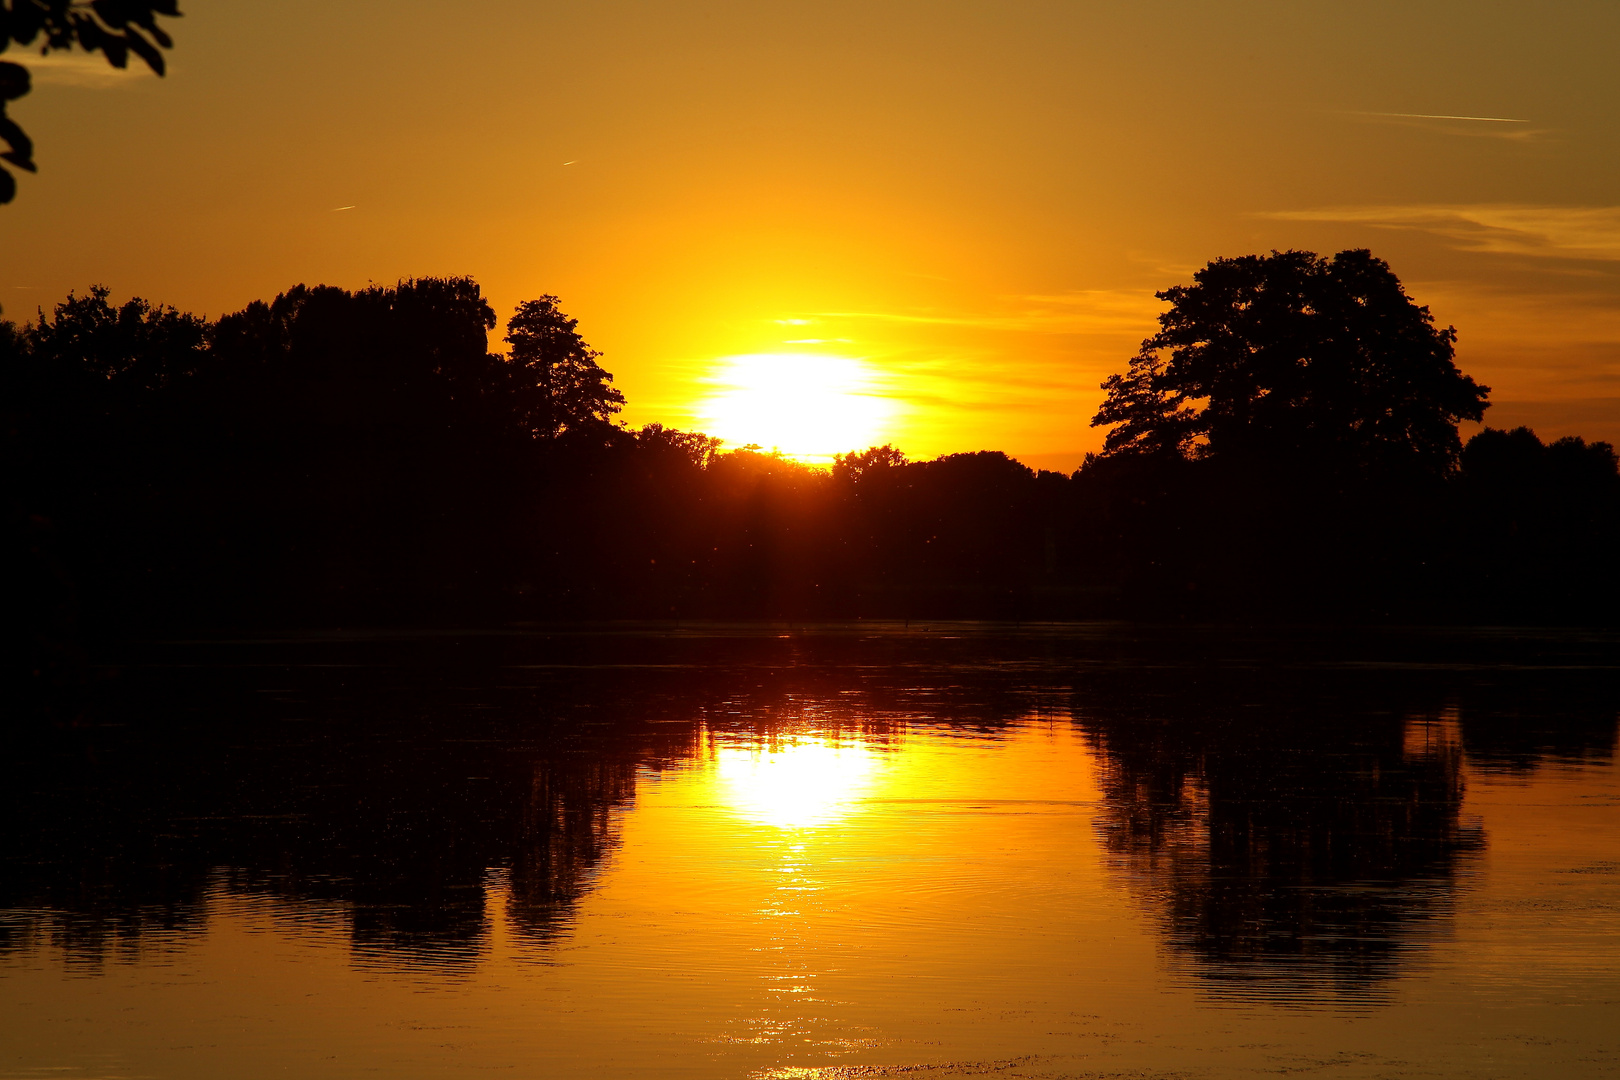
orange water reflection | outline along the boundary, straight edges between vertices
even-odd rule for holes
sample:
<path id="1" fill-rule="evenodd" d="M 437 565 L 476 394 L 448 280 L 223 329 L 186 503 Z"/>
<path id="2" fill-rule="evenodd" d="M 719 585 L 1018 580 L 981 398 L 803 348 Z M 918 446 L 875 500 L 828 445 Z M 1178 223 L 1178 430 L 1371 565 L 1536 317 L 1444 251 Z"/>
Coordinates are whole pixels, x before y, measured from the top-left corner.
<path id="1" fill-rule="evenodd" d="M 706 731 L 702 735 L 713 756 L 720 795 L 726 805 L 746 821 L 792 830 L 825 826 L 849 816 L 879 780 L 880 756 L 862 739 L 838 739 L 825 736 L 789 734 L 765 744 L 727 744 Z"/>
<path id="2" fill-rule="evenodd" d="M 672 931 L 650 962 L 644 942 L 631 943 L 610 965 L 639 963 L 649 978 L 699 981 L 682 992 L 684 1002 L 706 1001 L 694 1014 L 704 1043 L 774 1055 L 776 1061 L 839 1061 L 856 1052 L 893 1047 L 896 1025 L 926 1024 L 971 985 L 990 990 L 1038 966 L 1041 951 L 1061 945 L 1066 896 L 1100 889 L 1102 868 L 1093 853 L 1091 806 L 1097 796 L 1082 735 L 1070 725 L 1035 722 L 995 739 L 940 738 L 925 728 L 867 730 L 787 724 L 768 733 L 705 731 L 693 763 L 648 779 L 623 825 L 623 857 L 581 906 L 582 930 L 597 911 L 615 911 L 633 923 L 661 923 Z M 1009 914 L 1022 904 L 1026 919 L 1056 923 L 1034 934 L 1013 933 Z M 1063 852 L 1065 889 L 1050 889 L 1051 858 Z M 1125 898 L 1101 896 L 1105 906 L 1117 908 Z"/>
<path id="3" fill-rule="evenodd" d="M 333 723 L 346 754 L 320 758 L 299 740 L 262 776 L 247 762 L 212 818 L 189 803 L 171 811 L 164 836 L 98 819 L 16 864 L 0 919 L 0 1074 L 192 1076 L 267 1074 L 440 1076 L 495 1069 L 542 1076 L 802 1077 L 1112 1075 L 1264 1076 L 1332 1061 L 1336 1076 L 1595 1074 L 1620 1057 L 1614 1001 L 1620 1000 L 1620 787 L 1613 764 L 1615 713 L 1608 691 L 1551 708 L 1546 684 L 1514 692 L 1498 674 L 1479 696 L 1420 683 L 1188 670 L 1101 676 L 1035 659 L 1013 664 L 817 668 L 775 681 L 754 663 L 686 689 L 663 667 L 634 680 L 615 667 L 580 691 L 578 708 L 538 740 L 527 700 L 507 728 L 464 719 L 403 735 L 395 714 L 363 739 Z M 138 779 L 147 821 L 172 789 Z M 197 847 L 145 851 L 190 827 Z M 337 784 L 310 783 L 330 759 Z"/>

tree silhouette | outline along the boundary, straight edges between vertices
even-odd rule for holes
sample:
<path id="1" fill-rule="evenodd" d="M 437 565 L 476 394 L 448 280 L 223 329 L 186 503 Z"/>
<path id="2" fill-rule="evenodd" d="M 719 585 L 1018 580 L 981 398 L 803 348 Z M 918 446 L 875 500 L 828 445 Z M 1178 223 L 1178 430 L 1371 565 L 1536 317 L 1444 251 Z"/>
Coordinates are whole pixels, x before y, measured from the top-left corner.
<path id="1" fill-rule="evenodd" d="M 178 17 L 180 13 L 175 0 L 0 0 L 0 52 L 6 51 L 12 43 L 27 47 L 43 37 L 40 53 L 79 47 L 91 53 L 102 52 L 112 66 L 123 69 L 131 53 L 141 58 L 157 75 L 164 75 L 166 65 L 159 47 L 170 48 L 173 40 L 157 25 L 156 16 Z M 6 102 L 25 96 L 31 89 L 30 73 L 20 65 L 0 60 L 0 139 L 9 145 L 0 159 L 29 172 L 38 171 L 32 157 L 33 142 L 5 113 Z M 0 204 L 11 202 L 16 192 L 15 180 L 6 169 L 0 167 Z"/>
<path id="2" fill-rule="evenodd" d="M 1486 583 L 1498 609 L 1524 617 L 1550 606 L 1583 618 L 1601 614 L 1620 583 L 1613 554 L 1620 541 L 1620 463 L 1611 444 L 1567 436 L 1546 444 L 1530 429 L 1521 427 L 1508 431 L 1486 428 L 1471 439 L 1463 450 L 1455 491 L 1454 554 L 1477 580 Z"/>
<path id="3" fill-rule="evenodd" d="M 512 347 L 509 360 L 516 383 L 522 420 L 534 436 L 547 439 L 594 424 L 604 424 L 624 406 L 624 395 L 610 384 L 613 377 L 596 362 L 601 353 L 589 347 L 577 330 L 577 321 L 558 310 L 558 297 L 547 295 L 520 304 L 508 325 L 507 341 Z"/>
<path id="4" fill-rule="evenodd" d="M 1453 362 L 1455 330 L 1437 328 L 1428 309 L 1412 302 L 1387 264 L 1364 250 L 1346 250 L 1328 259 L 1303 250 L 1215 260 L 1194 275 L 1195 283 L 1156 294 L 1172 306 L 1160 317 L 1161 331 L 1145 340 L 1126 373 L 1113 375 L 1102 385 L 1108 394 L 1092 425 L 1117 425 L 1106 435 L 1104 456 L 1141 455 L 1289 459 L 1366 474 L 1401 473 L 1446 474 L 1461 453 L 1457 422 L 1481 419 L 1489 390 L 1460 373 Z"/>
<path id="5" fill-rule="evenodd" d="M 1484 395 L 1449 365 L 1450 336 L 1405 298 L 1384 265 L 1355 252 L 1327 263 L 1298 253 L 1247 261 L 1258 287 L 1211 337 L 1245 364 L 1271 363 L 1262 331 L 1303 326 L 1271 351 L 1319 374 L 1255 384 L 1245 428 L 1225 384 L 1198 400 L 1190 376 L 1172 386 L 1176 355 L 1123 389 L 1163 406 L 1136 429 L 1142 439 L 1069 475 L 1033 471 L 997 451 L 910 461 L 893 445 L 850 452 L 823 471 L 752 447 L 721 454 L 715 438 L 650 424 L 635 432 L 610 422 L 624 400 L 553 296 L 525 303 L 512 321 L 508 356 L 490 352 L 495 315 L 472 279 L 418 279 L 359 291 L 301 285 L 211 323 L 140 299 L 115 305 L 102 287 L 71 297 L 22 328 L 0 322 L 0 501 L 7 617 L 35 658 L 65 639 L 57 624 L 103 627 L 631 617 L 906 618 L 1420 618 L 1613 620 L 1619 588 L 1620 478 L 1612 448 L 1571 438 L 1545 445 L 1529 431 L 1480 433 L 1449 470 L 1455 414 Z M 1331 289 L 1313 281 L 1308 303 L 1287 300 L 1288 281 L 1347 274 L 1354 261 L 1387 286 L 1351 350 L 1330 332 Z M 1200 316 L 1191 299 L 1215 294 L 1207 279 L 1184 291 L 1162 340 Z M 1370 389 L 1332 380 L 1345 350 L 1366 370 Z M 1386 401 L 1369 420 L 1323 395 Z M 1255 268 L 1282 258 L 1296 273 L 1279 284 Z M 1451 390 L 1452 406 L 1412 387 Z M 1273 398 L 1296 403 L 1275 417 L 1265 412 Z M 1402 362 L 1429 374 L 1401 381 Z"/>
<path id="6" fill-rule="evenodd" d="M 89 393 L 153 390 L 192 372 L 203 359 L 206 330 L 204 320 L 163 305 L 151 304 L 137 296 L 116 308 L 108 302 L 109 288 L 96 284 L 84 298 L 72 295 L 55 307 L 53 320 L 42 313 L 37 322 L 26 327 L 37 376 L 48 379 L 82 380 Z"/>
<path id="7" fill-rule="evenodd" d="M 856 482 L 876 471 L 887 469 L 906 464 L 908 459 L 904 453 L 890 443 L 879 446 L 870 446 L 866 451 L 835 455 L 831 472 L 835 479 Z"/>
<path id="8" fill-rule="evenodd" d="M 666 457 L 690 468 L 703 468 L 710 464 L 718 453 L 723 440 L 698 432 L 686 432 L 657 423 L 646 424 L 635 436 L 634 441 L 638 448 L 658 457 Z"/>

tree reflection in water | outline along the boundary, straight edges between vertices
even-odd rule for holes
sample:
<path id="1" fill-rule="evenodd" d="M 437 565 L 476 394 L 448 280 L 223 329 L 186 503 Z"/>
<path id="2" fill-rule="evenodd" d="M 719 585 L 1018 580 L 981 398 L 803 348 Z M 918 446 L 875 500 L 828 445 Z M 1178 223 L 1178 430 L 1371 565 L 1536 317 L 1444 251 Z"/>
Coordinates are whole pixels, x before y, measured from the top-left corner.
<path id="1" fill-rule="evenodd" d="M 589 889 L 598 869 L 618 846 L 617 813 L 634 799 L 639 763 L 628 757 L 611 758 L 582 754 L 559 761 L 548 762 L 535 770 L 523 806 L 510 868 L 508 911 L 514 926 L 533 941 L 548 942 L 564 929 L 575 905 Z"/>
<path id="2" fill-rule="evenodd" d="M 361 963 L 450 971 L 475 961 L 488 945 L 490 872 L 503 875 L 510 925 L 523 941 L 544 945 L 566 929 L 568 917 L 616 843 L 616 817 L 633 796 L 638 771 L 690 756 L 693 725 L 675 722 L 634 691 L 555 679 L 518 685 L 496 665 L 380 663 L 307 664 L 173 671 L 124 669 L 105 703 L 74 727 L 33 732 L 31 746 L 9 762 L 0 857 L 0 951 L 49 942 L 71 963 L 90 969 L 142 949 L 178 946 L 204 929 L 211 895 L 258 898 L 272 905 L 283 928 L 343 923 Z"/>
<path id="3" fill-rule="evenodd" d="M 1294 996 L 1300 982 L 1326 981 L 1342 992 L 1363 992 L 1397 973 L 1402 953 L 1434 917 L 1446 911 L 1459 872 L 1485 841 L 1478 828 L 1462 820 L 1461 753 L 1455 742 L 1418 756 L 1403 753 L 1400 722 L 1385 721 L 1373 739 L 1363 730 L 1354 741 L 1329 727 L 1213 726 L 1183 718 L 1179 721 L 1084 724 L 1105 760 L 1103 837 L 1106 848 L 1137 879 L 1170 947 L 1195 959 L 1201 975 Z"/>
<path id="4" fill-rule="evenodd" d="M 1099 829 L 1103 845 L 1159 928 L 1174 964 L 1186 966 L 1218 995 L 1298 1002 L 1325 992 L 1341 1001 L 1381 999 L 1413 951 L 1447 928 L 1444 919 L 1488 839 L 1464 811 L 1464 748 L 1475 767 L 1532 769 L 1545 760 L 1607 758 L 1617 727 L 1612 687 L 1598 693 L 1578 673 L 1512 691 L 1487 679 L 1338 672 L 1324 668 L 1273 671 L 1211 667 L 1161 673 L 1151 695 L 1099 679 L 1076 696 L 1075 717 L 1099 754 L 1104 800 Z M 1464 696 L 1465 706 L 1440 704 L 1446 694 Z"/>
<path id="5" fill-rule="evenodd" d="M 1510 678 L 1443 668 L 1367 672 L 1282 661 L 1237 666 L 1100 643 L 1097 634 L 893 640 L 854 633 L 843 636 L 484 642 L 475 662 L 446 659 L 444 642 L 354 644 L 332 664 L 257 655 L 253 666 L 128 667 L 79 726 L 35 733 L 7 764 L 0 861 L 0 953 L 52 943 L 69 962 L 91 968 L 141 949 L 179 947 L 202 930 L 215 898 L 258 897 L 285 913 L 288 926 L 340 926 L 361 963 L 454 973 L 488 952 L 495 899 L 517 940 L 543 950 L 561 936 L 618 845 L 618 823 L 645 774 L 706 763 L 757 797 L 759 816 L 826 815 L 837 800 L 859 801 L 867 748 L 893 747 L 902 728 L 996 742 L 1019 717 L 1062 715 L 1065 697 L 1101 768 L 1101 843 L 1159 929 L 1170 954 L 1218 993 L 1298 1001 L 1322 994 L 1375 1001 L 1444 919 L 1486 839 L 1464 812 L 1464 767 L 1525 771 L 1543 761 L 1607 756 L 1615 737 L 1614 686 L 1566 671 Z M 848 791 L 802 793 L 793 787 L 795 755 L 836 755 Z"/>

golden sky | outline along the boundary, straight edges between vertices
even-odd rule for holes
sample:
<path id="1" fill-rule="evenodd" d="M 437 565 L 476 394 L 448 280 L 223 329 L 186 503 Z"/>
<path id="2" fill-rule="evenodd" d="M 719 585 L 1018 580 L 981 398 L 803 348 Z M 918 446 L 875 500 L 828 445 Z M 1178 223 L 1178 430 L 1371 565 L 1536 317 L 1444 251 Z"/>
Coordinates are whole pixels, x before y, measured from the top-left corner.
<path id="1" fill-rule="evenodd" d="M 503 318 L 520 299 L 557 293 L 629 398 L 625 420 L 705 427 L 738 443 L 758 440 L 773 411 L 736 402 L 762 380 L 809 412 L 777 443 L 810 456 L 891 439 L 914 457 L 996 447 L 1037 466 L 1072 468 L 1101 438 L 1088 424 L 1107 373 L 1122 367 L 1162 306 L 1151 297 L 1212 258 L 1288 248 L 1372 247 L 1459 337 L 1459 366 L 1495 390 L 1488 422 L 1620 441 L 1620 4 L 1069 2 L 655 2 L 187 0 L 165 80 L 58 53 L 35 68 L 35 92 L 11 108 L 36 141 L 40 171 L 0 213 L 0 303 L 13 319 L 94 283 L 216 316 L 304 281 L 356 287 L 418 275 L 474 274 Z"/>

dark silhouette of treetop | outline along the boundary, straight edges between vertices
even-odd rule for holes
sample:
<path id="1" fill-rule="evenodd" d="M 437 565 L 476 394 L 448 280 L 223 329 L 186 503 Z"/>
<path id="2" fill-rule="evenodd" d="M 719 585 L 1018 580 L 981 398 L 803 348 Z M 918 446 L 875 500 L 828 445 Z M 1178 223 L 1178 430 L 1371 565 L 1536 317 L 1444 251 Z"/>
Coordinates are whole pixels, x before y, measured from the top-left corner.
<path id="1" fill-rule="evenodd" d="M 1412 302 L 1387 264 L 1365 250 L 1346 250 L 1326 259 L 1302 250 L 1216 260 L 1194 274 L 1194 285 L 1174 287 L 1156 295 L 1172 305 L 1125 372 L 1103 383 L 1107 396 L 1092 425 L 1116 425 L 1106 436 L 1103 456 L 1160 455 L 1184 458 L 1240 458 L 1301 461 L 1360 473 L 1444 474 L 1453 468 L 1461 449 L 1457 423 L 1482 418 L 1489 390 L 1461 373 L 1453 362 L 1456 331 L 1436 327 L 1429 309 Z"/>
<path id="2" fill-rule="evenodd" d="M 26 48 L 38 42 L 41 54 L 78 47 L 90 53 L 101 52 L 113 67 L 126 68 L 130 54 L 140 57 L 157 75 L 164 75 L 167 66 L 160 48 L 172 47 L 172 40 L 156 22 L 158 16 L 179 17 L 177 0 L 0 0 L 0 52 L 5 52 L 13 42 Z M 9 145 L 0 159 L 29 172 L 38 171 L 32 157 L 33 144 L 21 128 L 4 114 L 6 103 L 28 94 L 32 85 L 27 69 L 18 64 L 0 60 L 0 139 Z M 0 167 L 0 204 L 10 202 L 15 194 L 15 180 L 6 169 Z"/>
<path id="3" fill-rule="evenodd" d="M 33 356 L 32 371 L 37 378 L 58 383 L 57 390 L 66 391 L 78 384 L 78 392 L 97 395 L 158 389 L 193 372 L 203 360 L 207 326 L 202 319 L 136 297 L 117 307 L 108 303 L 109 289 L 97 284 L 84 298 L 72 295 L 55 307 L 52 319 L 41 313 L 37 322 L 25 328 Z"/>
<path id="4" fill-rule="evenodd" d="M 879 471 L 905 465 L 908 459 L 905 454 L 891 444 L 871 446 L 866 451 L 835 455 L 831 472 L 835 479 L 858 483 L 861 479 Z"/>
<path id="5" fill-rule="evenodd" d="M 665 456 L 694 468 L 706 468 L 719 453 L 723 440 L 698 432 L 686 432 L 657 423 L 651 423 L 644 426 L 635 436 L 635 444 L 640 448 L 661 456 Z"/>
<path id="6" fill-rule="evenodd" d="M 613 377 L 596 362 L 601 354 L 587 345 L 577 330 L 577 321 L 560 312 L 556 296 L 547 295 L 520 304 L 508 325 L 506 340 L 512 347 L 509 360 L 517 383 L 522 420 L 536 437 L 553 438 L 574 430 L 605 423 L 624 406 L 624 394 L 610 385 Z"/>

